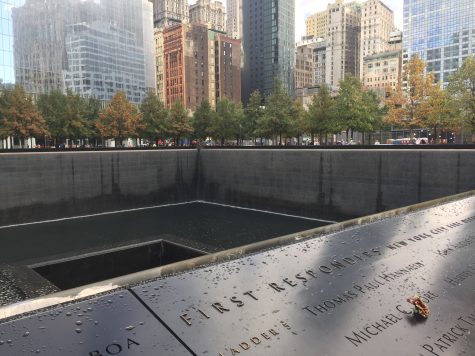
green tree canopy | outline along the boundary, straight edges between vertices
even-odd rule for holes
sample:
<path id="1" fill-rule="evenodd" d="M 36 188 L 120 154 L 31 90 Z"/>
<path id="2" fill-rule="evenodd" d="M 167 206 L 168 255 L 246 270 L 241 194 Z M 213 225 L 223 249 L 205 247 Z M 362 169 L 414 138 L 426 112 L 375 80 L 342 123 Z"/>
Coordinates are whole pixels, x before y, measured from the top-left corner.
<path id="1" fill-rule="evenodd" d="M 51 136 L 57 143 L 63 143 L 65 138 L 69 136 L 66 131 L 65 126 L 65 117 L 64 113 L 66 110 L 67 102 L 66 97 L 62 92 L 55 90 L 50 93 L 41 94 L 38 98 L 37 104 L 38 108 L 46 122 Z"/>
<path id="2" fill-rule="evenodd" d="M 382 101 L 378 95 L 372 90 L 363 90 L 363 105 L 365 120 L 367 124 L 367 132 L 371 132 L 381 128 L 384 123 L 384 119 L 388 112 L 388 108 Z"/>
<path id="3" fill-rule="evenodd" d="M 208 101 L 204 99 L 194 112 L 192 120 L 192 126 L 194 131 L 194 135 L 198 140 L 203 141 L 207 138 L 210 132 L 214 113 Z"/>
<path id="4" fill-rule="evenodd" d="M 331 96 L 330 90 L 326 85 L 322 85 L 318 93 L 312 97 L 312 101 L 308 108 L 307 114 L 305 116 L 305 131 L 310 134 L 313 142 L 314 142 L 314 137 L 317 133 L 320 136 L 326 134 L 339 132 L 340 128 L 334 116 L 335 110 L 334 100 Z"/>
<path id="5" fill-rule="evenodd" d="M 226 140 L 236 138 L 239 140 L 240 132 L 240 123 L 242 126 L 241 120 L 243 115 L 242 108 L 226 98 L 221 98 L 216 105 L 216 111 L 213 117 L 211 128 L 211 133 L 213 137 L 220 140 L 222 145 L 224 145 Z"/>
<path id="6" fill-rule="evenodd" d="M 87 125 L 89 134 L 88 135 L 89 137 L 97 139 L 101 136 L 99 131 L 96 126 L 96 123 L 99 117 L 101 110 L 101 102 L 99 99 L 92 97 L 85 99 L 84 113 L 83 115 Z"/>
<path id="7" fill-rule="evenodd" d="M 143 130 L 140 132 L 146 137 L 155 140 L 159 138 L 165 138 L 168 130 L 169 116 L 169 111 L 165 107 L 158 97 L 154 92 L 150 91 L 145 98 L 140 106 L 140 110 L 142 114 L 143 118 Z"/>
<path id="8" fill-rule="evenodd" d="M 449 83 L 448 88 L 449 92 L 455 96 L 458 106 L 461 110 L 461 114 L 466 124 L 470 129 L 475 139 L 475 58 L 469 55 L 462 65 L 449 79 Z"/>
<path id="9" fill-rule="evenodd" d="M 282 136 L 286 135 L 290 130 L 292 126 L 292 101 L 290 97 L 279 79 L 274 80 L 274 87 L 272 92 L 266 99 L 266 107 L 265 114 L 258 123 L 257 131 L 259 132 L 261 136 L 269 138 L 273 136 L 279 136 L 279 143 L 282 144 Z"/>
<path id="10" fill-rule="evenodd" d="M 78 94 L 74 94 L 69 90 L 66 95 L 66 110 L 64 114 L 66 119 L 65 120 L 65 129 L 68 136 L 67 137 L 71 139 L 78 139 L 88 137 L 91 133 L 90 128 L 87 121 L 85 117 L 87 106 L 86 100 L 79 95 Z"/>
<path id="11" fill-rule="evenodd" d="M 363 87 L 361 81 L 351 74 L 347 74 L 343 80 L 339 84 L 339 91 L 335 103 L 335 112 L 337 120 L 341 124 L 340 128 L 352 133 L 355 131 L 364 132 L 371 131 L 372 127 L 365 112 L 364 93 Z"/>
<path id="12" fill-rule="evenodd" d="M 307 112 L 304 107 L 300 100 L 294 100 L 292 110 L 292 127 L 289 132 L 290 136 L 295 137 L 300 145 L 300 138 L 302 134 L 306 131 L 306 122 Z"/>
<path id="13" fill-rule="evenodd" d="M 69 91 L 65 95 L 59 91 L 53 91 L 50 93 L 39 95 L 38 102 L 38 107 L 45 119 L 49 129 L 51 136 L 55 141 L 55 143 L 62 143 L 67 139 L 78 139 L 87 137 L 91 135 L 91 126 L 87 120 L 86 116 L 87 112 L 87 100 L 78 95 L 76 95 Z"/>
<path id="14" fill-rule="evenodd" d="M 0 137 L 7 137 L 11 136 L 20 140 L 21 145 L 25 146 L 25 139 L 33 137 L 41 137 L 49 134 L 45 120 L 36 108 L 30 95 L 26 93 L 22 86 L 17 85 L 12 89 L 7 89 L 3 90 L 0 100 Z"/>
<path id="15" fill-rule="evenodd" d="M 257 133 L 256 131 L 258 122 L 260 122 L 265 114 L 265 110 L 262 104 L 263 99 L 259 90 L 256 90 L 251 93 L 249 101 L 247 106 L 244 111 L 243 130 L 245 137 L 255 137 Z"/>
<path id="16" fill-rule="evenodd" d="M 176 141 L 176 145 L 180 145 L 180 139 L 184 137 L 188 137 L 194 131 L 190 123 L 190 119 L 188 115 L 188 110 L 183 107 L 181 100 L 178 100 L 173 103 L 170 113 L 168 127 L 168 132 L 170 136 L 174 137 Z"/>
<path id="17" fill-rule="evenodd" d="M 136 106 L 128 101 L 124 91 L 119 91 L 113 96 L 111 101 L 107 107 L 101 111 L 96 126 L 102 136 L 106 138 L 111 138 L 118 139 L 118 145 L 122 145 L 123 139 L 130 137 L 138 137 L 139 130 L 143 130 L 142 118 L 142 114 L 138 112 Z"/>

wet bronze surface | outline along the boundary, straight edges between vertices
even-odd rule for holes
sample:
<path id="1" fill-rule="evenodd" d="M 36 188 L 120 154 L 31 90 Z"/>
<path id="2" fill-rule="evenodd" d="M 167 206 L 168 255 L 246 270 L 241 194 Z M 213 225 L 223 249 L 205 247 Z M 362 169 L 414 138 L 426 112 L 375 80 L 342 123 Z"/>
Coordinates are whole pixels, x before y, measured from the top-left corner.
<path id="1" fill-rule="evenodd" d="M 132 334 L 123 328 L 145 319 L 147 327 L 136 327 L 133 332 L 144 349 L 121 350 L 120 355 L 144 355 L 167 354 L 163 345 L 156 342 L 155 334 L 164 335 L 160 320 L 164 324 L 174 336 L 195 355 L 439 355 L 475 355 L 475 197 L 458 201 L 352 228 L 241 258 L 135 286 L 125 293 L 130 303 L 116 303 L 104 315 L 95 317 L 103 327 L 101 334 L 79 339 L 74 327 L 74 317 L 70 329 L 65 329 L 65 310 L 88 307 L 88 301 L 53 310 L 53 315 L 44 313 L 0 324 L 0 354 L 22 355 L 46 345 L 52 350 L 64 349 L 72 340 L 84 342 L 62 354 L 83 355 L 107 355 L 106 351 L 96 354 L 89 352 Z M 414 313 L 414 306 L 406 301 L 417 294 L 429 309 L 429 316 L 424 318 Z M 43 338 L 36 318 L 42 318 L 50 333 Z M 182 354 L 183 348 L 174 345 L 172 354 Z M 23 340 L 22 331 L 30 331 Z M 15 340 L 12 345 L 7 343 L 8 339 Z M 108 300 L 107 294 L 101 301 Z"/>

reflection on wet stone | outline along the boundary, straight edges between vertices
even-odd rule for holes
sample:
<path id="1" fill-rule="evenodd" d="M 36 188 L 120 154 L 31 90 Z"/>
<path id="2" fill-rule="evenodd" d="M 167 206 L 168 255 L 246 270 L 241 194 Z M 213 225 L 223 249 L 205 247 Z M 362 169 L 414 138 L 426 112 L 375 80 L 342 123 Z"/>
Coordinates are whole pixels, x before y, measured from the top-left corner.
<path id="1" fill-rule="evenodd" d="M 475 354 L 475 225 L 475 196 L 466 199 L 324 235 L 212 265 L 132 286 L 128 291 L 118 292 L 88 301 L 53 309 L 51 313 L 42 313 L 15 321 L 15 329 L 9 321 L 0 325 L 0 355 L 21 355 L 24 350 L 40 350 L 45 341 L 37 335 L 46 335 L 51 345 L 60 346 L 74 355 L 194 354 L 219 356 L 246 355 L 347 355 L 428 356 Z M 421 316 L 421 311 L 427 310 L 426 318 Z M 38 328 L 45 326 L 47 332 Z"/>
<path id="2" fill-rule="evenodd" d="M 17 320 L 0 324 L 0 356 L 17 356 L 30 354 L 55 355 L 101 356 L 112 355 L 191 355 L 184 346 L 127 290 L 105 296 L 78 303 L 55 308 L 49 311 Z"/>
<path id="3" fill-rule="evenodd" d="M 457 318 L 462 314 L 467 322 L 475 301 L 473 275 L 475 271 L 474 247 L 471 242 L 475 237 L 475 197 L 358 227 L 357 232 L 352 228 L 327 236 L 323 236 L 166 279 L 167 286 L 158 281 L 133 288 L 138 296 L 198 354 L 205 352 L 216 355 L 349 355 L 430 355 L 455 354 L 465 351 L 475 352 L 475 336 L 467 330 L 462 337 L 439 332 L 447 327 L 462 326 Z M 407 299 L 416 296 L 431 310 L 426 320 Z M 152 296 L 150 292 L 159 286 L 159 296 Z M 174 295 L 184 296 L 177 301 Z M 439 253 L 450 248 L 450 253 Z M 460 334 L 462 329 L 453 329 Z"/>

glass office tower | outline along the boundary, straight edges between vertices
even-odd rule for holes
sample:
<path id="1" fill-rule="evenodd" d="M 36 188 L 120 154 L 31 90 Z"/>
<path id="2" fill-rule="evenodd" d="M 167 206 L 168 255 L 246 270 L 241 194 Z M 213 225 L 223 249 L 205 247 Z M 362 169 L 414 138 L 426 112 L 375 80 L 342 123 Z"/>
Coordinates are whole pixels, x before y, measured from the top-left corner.
<path id="1" fill-rule="evenodd" d="M 294 87 L 295 45 L 295 0 L 263 0 L 259 1 L 243 1 L 243 37 L 242 42 L 244 54 L 242 76 L 242 100 L 247 103 L 252 92 L 257 89 L 264 95 L 268 95 L 272 90 L 274 78 L 279 78 L 291 96 L 293 95 Z"/>
<path id="2" fill-rule="evenodd" d="M 129 100 L 139 104 L 149 90 L 155 90 L 155 77 L 153 35 L 153 17 L 152 4 L 147 0 L 26 0 L 22 6 L 13 7 L 11 11 L 13 35 L 15 79 L 17 83 L 23 85 L 28 92 L 35 94 L 47 92 L 56 89 L 63 91 L 69 90 L 86 97 L 94 97 L 106 101 L 110 100 L 116 91 L 121 90 L 125 92 Z"/>
<path id="3" fill-rule="evenodd" d="M 13 42 L 13 36 L 12 11 L 13 8 L 24 4 L 25 0 L 0 0 L 0 81 L 4 84 L 13 84 L 15 81 L 14 65 Z"/>
<path id="4" fill-rule="evenodd" d="M 446 84 L 451 73 L 461 66 L 464 59 L 471 54 L 475 54 L 475 0 L 404 0 L 404 37 L 403 42 L 406 60 L 417 54 L 427 62 L 428 70 L 434 73 L 437 79 Z"/>

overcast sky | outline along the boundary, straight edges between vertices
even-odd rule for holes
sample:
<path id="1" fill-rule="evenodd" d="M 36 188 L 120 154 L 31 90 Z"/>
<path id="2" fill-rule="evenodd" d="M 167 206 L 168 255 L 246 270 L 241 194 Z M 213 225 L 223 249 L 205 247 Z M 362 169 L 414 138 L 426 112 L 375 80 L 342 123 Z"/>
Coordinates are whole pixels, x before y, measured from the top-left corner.
<path id="1" fill-rule="evenodd" d="M 314 13 L 325 9 L 328 3 L 335 2 L 332 0 L 295 0 L 296 6 L 296 40 L 298 40 L 305 35 L 305 18 Z M 395 23 L 398 28 L 402 31 L 403 15 L 403 0 L 383 0 L 384 3 L 394 11 L 395 17 Z M 194 4 L 197 0 L 188 0 L 189 4 Z M 226 0 L 220 0 L 225 4 L 226 4 Z M 356 0 L 359 2 L 363 2 L 365 0 Z M 247 1 L 258 1 L 256 0 L 244 0 Z"/>

